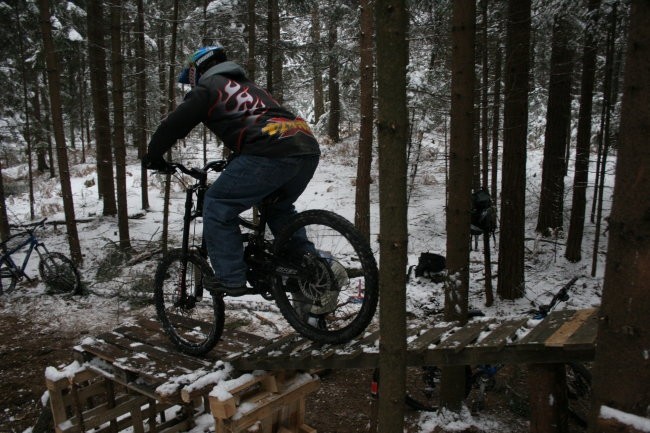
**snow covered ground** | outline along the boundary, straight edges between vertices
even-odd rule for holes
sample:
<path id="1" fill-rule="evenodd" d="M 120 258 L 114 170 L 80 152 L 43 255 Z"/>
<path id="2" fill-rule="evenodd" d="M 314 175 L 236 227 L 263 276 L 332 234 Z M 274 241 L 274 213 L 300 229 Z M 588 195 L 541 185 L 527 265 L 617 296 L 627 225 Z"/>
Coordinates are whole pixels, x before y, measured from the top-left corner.
<path id="1" fill-rule="evenodd" d="M 142 303 L 145 298 L 141 288 L 151 284 L 157 257 L 131 266 L 110 263 L 111 244 L 117 241 L 117 221 L 113 218 L 101 217 L 102 205 L 98 198 L 94 163 L 71 166 L 76 218 L 92 220 L 78 225 L 84 261 L 81 273 L 88 295 L 78 298 L 45 295 L 44 285 L 21 286 L 13 292 L 0 296 L 0 312 L 27 315 L 43 327 L 67 331 L 82 330 L 87 333 L 109 329 L 152 308 Z M 574 265 L 564 259 L 564 238 L 556 242 L 540 241 L 534 233 L 541 176 L 541 149 L 529 151 L 527 191 L 526 268 L 526 292 L 524 298 L 514 301 L 497 300 L 492 308 L 484 308 L 482 243 L 471 253 L 470 286 L 470 308 L 481 308 L 488 316 L 510 316 L 526 314 L 533 307 L 548 302 L 554 293 L 574 276 L 580 276 L 568 301 L 558 307 L 574 309 L 599 305 L 603 282 L 604 256 L 599 256 L 597 275 L 591 278 L 591 255 L 594 233 L 593 225 L 587 222 L 583 247 L 583 261 Z M 408 261 L 413 266 L 421 252 L 428 251 L 445 255 L 445 167 L 441 148 L 438 156 L 424 148 L 408 209 L 409 244 Z M 351 151 L 356 145 L 356 137 L 351 137 L 339 145 L 323 145 L 323 158 L 314 179 L 297 204 L 297 209 L 325 208 L 353 220 L 356 167 L 356 154 Z M 127 167 L 129 215 L 143 213 L 142 217 L 130 220 L 130 232 L 134 248 L 141 253 L 153 248 L 152 241 L 160 238 L 162 219 L 162 177 L 150 176 L 150 210 L 145 213 L 140 209 L 140 166 L 133 158 L 133 163 Z M 227 302 L 229 321 L 245 317 L 250 330 L 270 337 L 291 331 L 271 303 L 258 297 L 248 296 Z M 407 288 L 407 306 L 410 320 L 426 320 L 426 313 L 441 308 L 443 303 L 442 287 L 424 278 L 412 278 Z M 476 418 L 464 411 L 460 417 L 447 413 L 421 415 L 421 432 L 431 432 L 437 426 L 459 431 L 473 425 L 484 431 L 509 431 L 498 419 Z M 35 189 L 36 219 L 46 217 L 51 221 L 64 221 L 58 179 L 38 176 Z M 179 243 L 184 194 L 180 183 L 173 182 L 170 232 L 172 244 Z M 7 203 L 11 224 L 30 222 L 27 193 L 9 196 Z M 48 226 L 41 234 L 50 250 L 69 253 L 63 225 Z M 379 255 L 376 237 L 379 225 L 378 183 L 376 169 L 372 186 L 372 248 Z M 26 176 L 25 165 L 3 169 L 6 181 Z M 569 201 L 573 177 L 572 170 L 565 179 L 566 193 Z M 197 156 L 197 166 L 200 152 L 192 152 L 190 146 L 182 151 L 187 158 Z M 27 272 L 36 276 L 38 260 L 32 259 Z M 605 214 L 611 202 L 611 189 L 606 189 Z M 565 206 L 566 230 L 571 206 L 568 202 Z M 106 276 L 98 278 L 98 270 L 113 270 Z M 606 238 L 601 238 L 600 251 L 606 251 Z M 499 254 L 493 246 L 492 259 L 495 264 Z"/>

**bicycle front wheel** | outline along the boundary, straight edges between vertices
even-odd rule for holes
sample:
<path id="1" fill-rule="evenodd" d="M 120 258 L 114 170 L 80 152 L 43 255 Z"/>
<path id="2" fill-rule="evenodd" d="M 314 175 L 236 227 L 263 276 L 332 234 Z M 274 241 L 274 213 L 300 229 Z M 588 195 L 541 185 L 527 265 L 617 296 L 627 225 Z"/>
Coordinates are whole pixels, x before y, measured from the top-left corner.
<path id="1" fill-rule="evenodd" d="M 18 278 L 14 272 L 13 267 L 7 260 L 4 259 L 0 261 L 0 295 L 5 291 L 10 291 L 14 289 L 18 281 Z"/>
<path id="2" fill-rule="evenodd" d="M 298 274 L 294 277 L 281 272 L 274 287 L 274 298 L 282 314 L 294 329 L 311 340 L 322 343 L 337 344 L 349 341 L 364 331 L 373 318 L 378 302 L 378 273 L 375 259 L 368 243 L 350 222 L 335 213 L 323 210 L 310 210 L 296 215 L 277 236 L 275 251 L 282 268 L 296 269 Z"/>
<path id="3" fill-rule="evenodd" d="M 203 355 L 210 351 L 216 344 L 221 336 L 224 325 L 224 303 L 222 297 L 203 288 L 203 281 L 205 277 L 213 274 L 208 262 L 195 251 L 191 251 L 185 254 L 180 248 L 171 251 L 159 264 L 155 275 L 154 300 L 158 317 L 164 330 L 172 341 L 182 352 L 192 355 Z"/>
<path id="4" fill-rule="evenodd" d="M 39 265 L 39 273 L 49 290 L 56 292 L 71 292 L 76 295 L 81 294 L 82 291 L 80 275 L 74 263 L 67 257 L 61 253 L 55 252 L 50 252 L 42 255 Z"/>

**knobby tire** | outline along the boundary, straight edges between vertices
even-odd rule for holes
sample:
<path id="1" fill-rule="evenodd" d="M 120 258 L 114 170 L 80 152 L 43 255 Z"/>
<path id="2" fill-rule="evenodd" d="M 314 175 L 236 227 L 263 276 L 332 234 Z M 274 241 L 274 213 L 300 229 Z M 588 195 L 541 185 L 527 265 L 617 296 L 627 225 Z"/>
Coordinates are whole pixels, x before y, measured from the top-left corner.
<path id="1" fill-rule="evenodd" d="M 274 298 L 282 314 L 292 327 L 308 339 L 325 344 L 341 344 L 349 341 L 363 332 L 372 320 L 377 307 L 379 294 L 377 265 L 370 246 L 366 240 L 348 220 L 332 212 L 323 210 L 309 210 L 298 214 L 290 220 L 277 236 L 275 251 L 278 256 L 289 249 L 294 233 L 304 230 L 320 256 L 311 260 L 311 266 L 322 274 L 319 281 L 312 281 L 308 284 L 303 280 L 298 282 L 278 280 L 274 287 Z M 329 286 L 322 292 L 318 292 L 317 285 L 324 280 L 330 280 L 322 287 Z M 316 316 L 307 317 L 315 311 L 319 311 Z M 326 297 L 328 308 L 322 306 Z"/>
<path id="2" fill-rule="evenodd" d="M 18 278 L 14 272 L 12 272 L 11 266 L 8 261 L 3 259 L 0 263 L 0 293 L 12 291 L 15 287 L 18 281 Z"/>
<path id="3" fill-rule="evenodd" d="M 212 270 L 207 261 L 195 250 L 191 250 L 185 255 L 181 249 L 173 249 L 159 264 L 155 275 L 154 288 L 154 302 L 158 317 L 164 330 L 173 343 L 184 353 L 197 356 L 206 354 L 217 344 L 223 331 L 225 311 L 223 297 L 204 288 L 200 298 L 196 296 L 196 289 L 203 284 L 204 276 L 212 276 Z M 179 297 L 181 283 L 186 284 L 186 298 Z"/>
<path id="4" fill-rule="evenodd" d="M 54 292 L 65 293 L 70 292 L 79 296 L 82 292 L 81 278 L 78 270 L 73 261 L 63 254 L 56 252 L 49 252 L 41 257 L 39 264 L 39 273 L 49 290 Z"/>

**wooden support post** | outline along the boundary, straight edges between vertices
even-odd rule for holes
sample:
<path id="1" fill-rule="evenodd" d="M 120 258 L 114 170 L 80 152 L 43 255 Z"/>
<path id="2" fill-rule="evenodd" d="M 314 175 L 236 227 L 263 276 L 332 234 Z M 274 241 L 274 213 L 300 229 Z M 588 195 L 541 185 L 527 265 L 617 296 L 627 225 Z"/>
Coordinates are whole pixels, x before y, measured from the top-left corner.
<path id="1" fill-rule="evenodd" d="M 568 433 L 568 401 L 566 387 L 566 370 L 564 364 L 530 364 L 528 368 L 529 375 L 528 380 L 531 418 L 530 423 L 530 433 Z"/>

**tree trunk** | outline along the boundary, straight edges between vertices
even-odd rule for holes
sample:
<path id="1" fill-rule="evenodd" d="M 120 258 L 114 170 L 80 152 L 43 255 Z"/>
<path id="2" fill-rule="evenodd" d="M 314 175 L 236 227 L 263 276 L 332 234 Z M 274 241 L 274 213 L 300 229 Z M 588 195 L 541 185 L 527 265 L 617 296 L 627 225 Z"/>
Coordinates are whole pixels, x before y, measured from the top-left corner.
<path id="1" fill-rule="evenodd" d="M 47 144 L 44 135 L 44 131 L 46 128 L 42 119 L 41 113 L 40 92 L 40 83 L 37 78 L 34 88 L 33 103 L 32 101 L 34 116 L 34 120 L 36 125 L 35 132 L 35 140 L 37 160 L 37 171 L 43 173 L 49 169 L 46 157 L 47 157 Z"/>
<path id="2" fill-rule="evenodd" d="M 110 11 L 111 23 L 111 48 L 113 95 L 113 118 L 114 124 L 113 141 L 116 169 L 119 245 L 122 250 L 126 251 L 131 249 L 129 230 L 126 176 L 126 153 L 124 131 L 124 100 L 123 77 L 123 64 L 121 34 L 121 17 L 123 0 L 112 0 Z"/>
<path id="3" fill-rule="evenodd" d="M 526 163 L 528 109 L 529 51 L 531 21 L 531 0 L 508 0 L 505 85 L 504 134 L 502 179 L 501 218 L 500 223 L 498 279 L 497 293 L 504 299 L 522 298 L 524 290 L 524 249 L 525 217 Z"/>
<path id="4" fill-rule="evenodd" d="M 482 21 L 481 34 L 481 66 L 482 75 L 481 98 L 481 156 L 481 169 L 482 173 L 481 178 L 481 186 L 487 190 L 489 187 L 489 145 L 488 134 L 489 130 L 488 125 L 488 89 L 489 75 L 488 52 L 488 0 L 480 0 Z"/>
<path id="5" fill-rule="evenodd" d="M 492 118 L 492 144 L 491 167 L 491 185 L 490 190 L 495 207 L 497 206 L 498 192 L 498 166 L 499 142 L 501 98 L 502 58 L 501 42 L 499 37 L 495 44 L 494 85 L 494 94 Z M 500 31 L 503 27 L 499 24 Z"/>
<path id="6" fill-rule="evenodd" d="M 25 122 L 24 134 L 23 134 L 27 147 L 26 152 L 27 154 L 29 197 L 30 220 L 34 220 L 35 216 L 34 205 L 34 192 L 32 158 L 33 140 L 30 125 L 29 98 L 27 84 L 28 78 L 24 59 L 25 55 L 24 36 L 20 20 L 19 10 L 16 7 L 15 12 L 16 24 L 18 28 L 20 55 L 20 68 L 22 79 L 22 87 Z"/>
<path id="7" fill-rule="evenodd" d="M 41 105 L 45 107 L 45 120 L 44 118 L 46 140 L 45 138 L 47 155 L 49 160 L 49 167 L 51 179 L 52 178 L 56 177 L 56 171 L 55 173 L 53 150 L 52 135 L 52 123 L 49 110 L 47 108 L 50 104 L 47 96 L 47 92 L 43 91 L 41 94 L 42 98 L 42 103 Z M 43 71 L 43 81 L 45 87 L 49 87 L 48 81 L 45 69 Z"/>
<path id="8" fill-rule="evenodd" d="M 2 173 L 2 162 L 0 159 L 0 241 L 5 241 L 10 235 L 10 231 L 9 222 L 7 214 L 7 210 L 6 203 Z"/>
<path id="9" fill-rule="evenodd" d="M 256 63 L 255 59 L 256 51 L 256 0 L 247 0 L 247 15 L 248 19 L 247 24 L 248 42 L 247 69 L 248 77 L 253 81 L 255 81 L 256 69 Z"/>
<path id="10" fill-rule="evenodd" d="M 601 154 L 597 165 L 598 179 L 594 193 L 594 202 L 596 206 L 594 243 L 593 250 L 591 275 L 596 276 L 602 216 L 604 186 L 607 163 L 607 159 L 610 145 L 611 134 L 610 130 L 611 122 L 611 114 L 616 102 L 616 95 L 613 89 L 613 83 L 617 80 L 614 76 L 614 56 L 616 35 L 617 19 L 617 3 L 613 3 L 610 15 L 610 21 L 606 45 L 605 73 L 603 91 L 603 117 L 601 135 Z"/>
<path id="11" fill-rule="evenodd" d="M 178 18 L 179 0 L 174 0 L 173 4 L 172 19 L 171 44 L 169 51 L 169 60 L 168 87 L 168 112 L 173 112 L 176 106 L 175 95 L 175 80 L 174 67 L 176 59 L 176 49 L 178 22 Z M 165 178 L 164 201 L 163 218 L 162 239 L 161 241 L 163 250 L 166 254 L 168 247 L 169 221 L 169 214 L 171 179 L 171 175 L 166 173 Z M 171 148 L 168 152 L 168 160 L 171 160 Z"/>
<path id="12" fill-rule="evenodd" d="M 97 167 L 97 177 L 99 197 L 103 200 L 103 215 L 116 215 L 117 211 L 113 178 L 113 161 L 111 147 L 111 135 L 109 109 L 109 102 L 107 86 L 108 80 L 106 70 L 106 47 L 104 33 L 104 14 L 102 1 L 93 1 L 88 4 L 87 12 L 88 46 L 92 102 L 95 121 L 95 132 Z"/>
<path id="13" fill-rule="evenodd" d="M 59 71 L 57 53 L 52 38 L 49 5 L 49 0 L 39 0 L 40 23 L 47 66 L 52 118 L 56 145 L 59 173 L 69 247 L 72 259 L 77 265 L 81 265 L 83 261 L 78 235 L 72 191 L 70 181 L 70 176 L 64 131 L 61 104 Z"/>
<path id="14" fill-rule="evenodd" d="M 406 359 L 406 294 L 407 233 L 406 182 L 407 166 L 405 146 L 408 140 L 408 113 L 406 95 L 406 70 L 408 62 L 408 14 L 405 0 L 377 0 L 375 9 L 377 54 L 378 104 L 377 126 L 378 134 L 380 182 L 380 355 L 379 361 L 381 390 L 379 400 L 379 432 L 384 433 L 402 432 L 404 427 L 405 369 Z"/>
<path id="15" fill-rule="evenodd" d="M 138 157 L 141 158 L 147 153 L 147 128 L 146 105 L 146 83 L 147 85 L 145 40 L 144 33 L 145 29 L 144 24 L 144 9 L 143 0 L 137 0 L 137 26 L 135 71 L 136 89 L 136 128 L 135 135 L 136 145 L 138 149 Z M 148 172 L 146 168 L 141 167 L 141 203 L 142 209 L 146 210 L 150 208 L 148 193 Z"/>
<path id="16" fill-rule="evenodd" d="M 328 29 L 328 62 L 329 66 L 328 85 L 329 108 L 328 125 L 327 129 L 329 138 L 335 143 L 340 142 L 340 135 L 339 131 L 341 111 L 340 101 L 339 74 L 339 60 L 335 53 L 338 36 L 338 21 L 337 14 L 333 13 L 329 18 Z"/>
<path id="17" fill-rule="evenodd" d="M 536 231 L 544 236 L 550 236 L 563 228 L 564 177 L 566 172 L 565 159 L 566 146 L 570 124 L 572 57 L 572 51 L 569 45 L 570 28 L 566 17 L 558 15 L 555 20 L 553 30 L 549 90 L 545 135 L 544 155 L 542 167 L 542 183 L 537 226 Z"/>
<path id="18" fill-rule="evenodd" d="M 283 103 L 283 91 L 282 64 L 283 54 L 281 48 L 279 11 L 278 0 L 268 0 L 268 18 L 267 29 L 268 33 L 267 72 L 267 83 L 269 91 L 279 103 Z"/>
<path id="19" fill-rule="evenodd" d="M 360 61 L 360 113 L 361 117 L 359 139 L 359 148 L 357 172 L 355 207 L 355 227 L 370 241 L 370 193 L 373 134 L 373 120 L 374 116 L 373 103 L 373 39 L 374 33 L 372 0 L 361 0 Z"/>
<path id="20" fill-rule="evenodd" d="M 481 135 L 482 167 L 481 186 L 488 191 L 490 186 L 489 173 L 490 164 L 489 155 L 490 144 L 489 140 L 488 113 L 489 109 L 488 104 L 489 69 L 488 58 L 488 0 L 481 0 L 482 32 L 482 77 L 481 100 Z M 490 233 L 484 233 L 483 238 L 484 271 L 485 283 L 486 306 L 491 306 L 493 302 L 492 271 L 491 266 Z"/>
<path id="21" fill-rule="evenodd" d="M 448 189 L 450 200 L 448 205 L 446 223 L 447 233 L 446 262 L 449 276 L 445 282 L 445 320 L 466 323 L 468 306 L 470 228 L 470 219 L 474 141 L 475 131 L 468 125 L 475 125 L 475 112 L 474 105 L 476 76 L 474 72 L 475 56 L 475 36 L 476 4 L 471 0 L 454 2 L 452 22 L 452 84 L 449 171 L 449 180 Z M 456 411 L 460 410 L 464 396 L 465 384 L 465 366 L 460 366 L 442 368 L 440 405 Z"/>
<path id="22" fill-rule="evenodd" d="M 588 8 L 589 14 L 587 26 L 585 30 L 582 63 L 581 93 L 577 132 L 572 205 L 565 257 L 571 262 L 577 262 L 581 260 L 581 247 L 583 238 L 586 207 L 586 191 L 588 184 L 588 176 L 592 118 L 593 94 L 596 65 L 597 48 L 595 38 L 600 0 L 589 0 Z"/>
<path id="23" fill-rule="evenodd" d="M 650 68 L 650 3 L 644 0 L 632 0 L 629 33 L 624 75 L 624 83 L 613 206 L 609 221 L 609 241 L 602 302 L 596 348 L 593 389 L 594 411 L 589 431 L 596 432 L 596 417 L 604 406 L 642 417 L 648 417 L 647 407 L 650 400 L 650 358 L 647 351 L 650 346 L 650 326 L 646 315 L 650 308 L 650 293 L 647 288 L 650 277 L 650 224 L 648 203 L 644 199 L 650 190 L 650 151 L 646 141 L 650 133 L 650 89 L 647 74 Z"/>
<path id="24" fill-rule="evenodd" d="M 319 6 L 318 2 L 315 2 L 312 8 L 312 12 L 311 17 L 312 21 L 311 34 L 311 39 L 313 47 L 312 52 L 313 82 L 314 112 L 314 123 L 318 123 L 321 117 L 324 113 L 324 96 L 322 74 L 322 59 L 320 53 L 321 48 Z"/>

